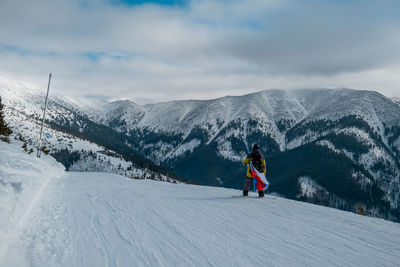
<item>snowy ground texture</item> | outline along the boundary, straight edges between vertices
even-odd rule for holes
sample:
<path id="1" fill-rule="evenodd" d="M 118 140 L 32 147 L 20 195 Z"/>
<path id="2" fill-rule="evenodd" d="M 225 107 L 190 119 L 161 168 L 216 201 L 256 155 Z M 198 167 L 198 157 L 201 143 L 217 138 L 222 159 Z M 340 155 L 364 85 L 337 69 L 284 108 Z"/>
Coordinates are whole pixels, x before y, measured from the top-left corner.
<path id="1" fill-rule="evenodd" d="M 400 266 L 400 224 L 300 202 L 268 196 L 264 199 L 235 197 L 242 193 L 237 190 L 160 182 L 148 180 L 132 180 L 114 174 L 98 173 L 65 173 L 62 167 L 50 157 L 36 158 L 23 152 L 19 145 L 0 144 L 0 266 L 311 266 Z"/>

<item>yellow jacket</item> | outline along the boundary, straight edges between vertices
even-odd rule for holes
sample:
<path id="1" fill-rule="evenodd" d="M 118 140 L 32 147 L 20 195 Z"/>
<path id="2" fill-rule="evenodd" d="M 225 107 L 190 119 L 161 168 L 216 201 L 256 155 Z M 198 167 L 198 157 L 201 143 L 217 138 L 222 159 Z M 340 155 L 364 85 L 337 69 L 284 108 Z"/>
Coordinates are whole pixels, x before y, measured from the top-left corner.
<path id="1" fill-rule="evenodd" d="M 247 176 L 248 178 L 252 178 L 252 175 L 250 171 L 250 164 L 252 160 L 251 155 L 251 154 L 246 157 L 246 158 L 243 162 L 243 164 L 247 164 L 248 165 L 247 168 Z M 266 175 L 266 163 L 264 158 L 261 158 L 262 166 L 264 174 Z"/>

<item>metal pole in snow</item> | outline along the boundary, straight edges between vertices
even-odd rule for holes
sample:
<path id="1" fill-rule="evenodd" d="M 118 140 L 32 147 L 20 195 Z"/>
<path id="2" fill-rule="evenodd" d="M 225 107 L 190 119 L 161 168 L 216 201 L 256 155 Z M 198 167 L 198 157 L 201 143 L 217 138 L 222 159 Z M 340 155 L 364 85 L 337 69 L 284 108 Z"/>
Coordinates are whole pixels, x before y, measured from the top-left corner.
<path id="1" fill-rule="evenodd" d="M 38 146 L 37 157 L 40 157 L 41 153 L 42 138 L 44 125 L 45 120 L 45 116 L 47 107 L 48 97 L 50 85 L 50 82 L 52 74 L 50 72 L 49 77 L 47 92 L 45 100 L 45 104 L 43 113 L 43 117 L 42 122 L 40 134 L 39 144 Z"/>

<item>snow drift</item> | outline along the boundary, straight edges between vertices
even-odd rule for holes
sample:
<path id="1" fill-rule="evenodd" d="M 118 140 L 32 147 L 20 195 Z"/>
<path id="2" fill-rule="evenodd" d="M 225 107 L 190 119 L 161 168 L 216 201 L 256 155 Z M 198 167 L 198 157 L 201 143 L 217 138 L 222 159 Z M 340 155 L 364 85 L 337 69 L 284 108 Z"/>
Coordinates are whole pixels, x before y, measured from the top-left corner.
<path id="1" fill-rule="evenodd" d="M 48 182 L 52 179 L 56 179 L 60 177 L 64 174 L 64 167 L 53 158 L 49 156 L 43 155 L 40 159 L 31 154 L 24 153 L 21 147 L 22 143 L 18 142 L 15 144 L 6 144 L 0 141 L 0 237 L 0 266 L 1 260 L 11 255 L 6 255 L 6 249 L 13 241 L 24 227 L 29 221 L 32 210 L 39 203 Z"/>

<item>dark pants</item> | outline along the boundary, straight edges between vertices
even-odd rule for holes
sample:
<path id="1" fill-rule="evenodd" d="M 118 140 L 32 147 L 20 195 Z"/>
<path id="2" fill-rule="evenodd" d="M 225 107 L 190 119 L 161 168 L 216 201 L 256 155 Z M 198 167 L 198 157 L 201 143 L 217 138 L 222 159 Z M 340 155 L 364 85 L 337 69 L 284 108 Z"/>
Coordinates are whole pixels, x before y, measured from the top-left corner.
<path id="1" fill-rule="evenodd" d="M 246 178 L 243 191 L 243 195 L 246 196 L 247 196 L 248 191 L 249 191 L 253 181 L 253 178 L 246 177 Z M 259 195 L 259 197 L 264 197 L 264 191 L 258 191 Z"/>
<path id="2" fill-rule="evenodd" d="M 253 178 L 246 177 L 245 183 L 244 184 L 244 188 L 243 190 L 245 191 L 249 191 L 251 187 L 253 180 Z"/>

